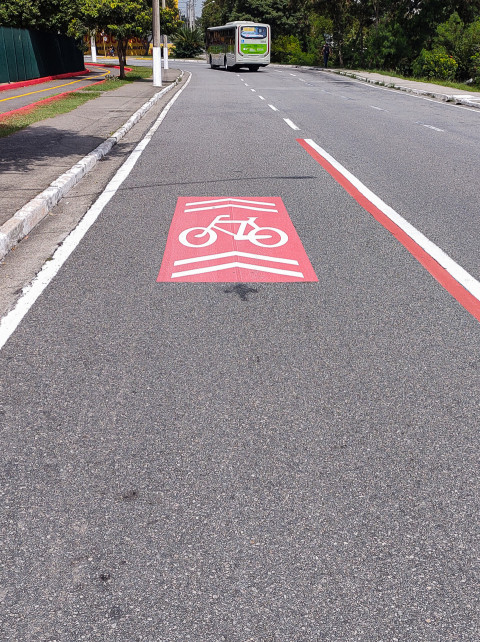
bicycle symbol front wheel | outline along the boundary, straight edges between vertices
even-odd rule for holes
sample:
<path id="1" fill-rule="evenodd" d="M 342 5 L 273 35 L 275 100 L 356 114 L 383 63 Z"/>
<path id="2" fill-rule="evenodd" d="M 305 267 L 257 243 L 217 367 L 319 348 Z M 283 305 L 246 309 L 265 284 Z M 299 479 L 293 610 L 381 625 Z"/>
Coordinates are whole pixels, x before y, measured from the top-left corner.
<path id="1" fill-rule="evenodd" d="M 212 229 L 200 227 L 193 227 L 195 228 L 190 228 L 183 231 L 179 234 L 179 242 L 183 245 L 189 247 L 205 247 L 214 243 L 217 238 L 216 232 Z M 202 241 L 206 235 L 206 239 L 203 243 Z"/>
<path id="2" fill-rule="evenodd" d="M 251 243 L 260 247 L 270 247 L 272 248 L 284 245 L 288 240 L 288 235 L 282 230 L 276 228 L 265 227 L 253 229 L 249 232 L 248 237 Z"/>

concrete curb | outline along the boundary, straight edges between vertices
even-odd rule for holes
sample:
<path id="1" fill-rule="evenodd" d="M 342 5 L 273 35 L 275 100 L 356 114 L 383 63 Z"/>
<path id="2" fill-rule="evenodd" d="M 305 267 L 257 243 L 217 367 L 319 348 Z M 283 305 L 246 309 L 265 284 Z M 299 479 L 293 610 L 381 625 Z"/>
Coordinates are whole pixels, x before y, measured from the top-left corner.
<path id="1" fill-rule="evenodd" d="M 0 228 L 0 260 L 4 258 L 9 251 L 13 247 L 32 230 L 67 193 L 74 186 L 96 165 L 98 161 L 106 155 L 128 132 L 164 95 L 175 87 L 183 79 L 184 72 L 182 71 L 179 77 L 170 85 L 156 94 L 133 114 L 126 123 L 111 136 L 54 181 L 42 192 L 23 206 L 7 221 Z"/>
<path id="2" fill-rule="evenodd" d="M 480 109 L 480 94 L 477 99 L 474 96 L 454 94 L 447 94 L 439 92 L 416 89 L 405 85 L 396 84 L 392 76 L 392 82 L 385 82 L 370 78 L 361 74 L 350 71 L 344 71 L 337 69 L 332 69 L 319 67 L 295 65 L 281 65 L 273 63 L 269 66 L 296 69 L 303 69 L 313 71 L 320 71 L 340 75 L 371 84 L 401 91 L 415 95 L 431 97 L 441 101 L 454 103 Z"/>
<path id="3" fill-rule="evenodd" d="M 391 82 L 384 82 L 369 78 L 352 72 L 336 70 L 329 70 L 325 69 L 325 71 L 352 78 L 367 83 L 394 89 L 415 95 L 431 97 L 444 102 L 452 102 L 476 108 L 480 108 L 480 97 L 475 100 L 473 96 L 454 94 L 448 94 L 440 92 L 417 89 L 405 85 L 395 84 L 393 77 Z"/>

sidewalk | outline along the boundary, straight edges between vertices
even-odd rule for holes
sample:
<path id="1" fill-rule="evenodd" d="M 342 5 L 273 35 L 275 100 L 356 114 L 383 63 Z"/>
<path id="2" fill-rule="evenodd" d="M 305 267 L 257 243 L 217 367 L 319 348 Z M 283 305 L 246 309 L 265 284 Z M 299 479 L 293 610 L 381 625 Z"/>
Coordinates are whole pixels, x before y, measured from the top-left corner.
<path id="1" fill-rule="evenodd" d="M 379 73 L 348 70 L 332 69 L 326 69 L 325 71 L 363 81 L 368 83 L 392 88 L 409 93 L 422 96 L 431 97 L 446 102 L 465 105 L 471 107 L 480 108 L 480 92 L 455 89 L 432 83 L 420 82 L 397 78 Z"/>
<path id="2" fill-rule="evenodd" d="M 163 88 L 153 87 L 151 80 L 137 81 L 105 93 L 70 112 L 36 123 L 21 131 L 0 140 L 0 259 L 39 222 L 70 189 L 122 138 L 165 93 L 175 85 L 182 73 L 176 69 L 164 70 Z"/>

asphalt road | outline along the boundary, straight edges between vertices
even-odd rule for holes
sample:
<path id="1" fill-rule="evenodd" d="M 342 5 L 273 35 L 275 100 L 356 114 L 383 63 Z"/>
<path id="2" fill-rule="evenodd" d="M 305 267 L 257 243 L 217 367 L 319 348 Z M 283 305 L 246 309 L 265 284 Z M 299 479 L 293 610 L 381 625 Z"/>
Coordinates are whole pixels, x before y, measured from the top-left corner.
<path id="1" fill-rule="evenodd" d="M 86 236 L 1 351 L 0 421 L 4 464 L 1 476 L 4 577 L 1 584 L 2 640 L 16 640 L 308 642 L 319 641 L 475 641 L 480 638 L 478 565 L 479 555 L 478 428 L 480 369 L 480 324 L 428 271 L 306 152 L 296 139 L 312 139 L 478 280 L 478 112 L 420 99 L 319 73 L 266 71 L 236 74 L 185 64 L 194 74 L 133 169 Z M 318 278 L 318 283 L 156 283 L 178 197 L 281 197 Z"/>

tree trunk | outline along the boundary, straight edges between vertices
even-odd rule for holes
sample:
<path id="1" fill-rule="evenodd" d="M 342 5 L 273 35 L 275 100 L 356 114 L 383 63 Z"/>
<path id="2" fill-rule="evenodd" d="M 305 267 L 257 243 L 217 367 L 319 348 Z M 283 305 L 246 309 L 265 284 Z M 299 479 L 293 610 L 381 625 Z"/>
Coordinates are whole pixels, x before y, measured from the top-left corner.
<path id="1" fill-rule="evenodd" d="M 120 70 L 119 78 L 123 80 L 126 78 L 125 72 L 126 56 L 128 43 L 128 39 L 124 38 L 119 38 L 117 42 L 118 56 L 119 60 Z"/>

